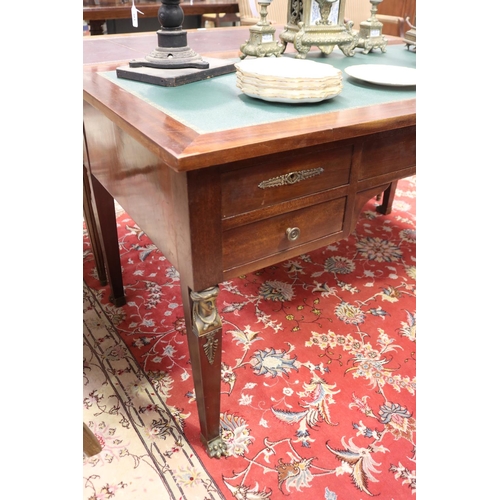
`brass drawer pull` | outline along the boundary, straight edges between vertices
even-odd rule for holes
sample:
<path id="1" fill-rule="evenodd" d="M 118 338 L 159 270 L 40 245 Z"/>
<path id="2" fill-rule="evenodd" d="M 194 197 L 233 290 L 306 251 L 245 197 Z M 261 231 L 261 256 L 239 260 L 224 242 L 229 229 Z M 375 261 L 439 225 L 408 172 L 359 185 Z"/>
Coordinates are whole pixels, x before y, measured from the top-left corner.
<path id="1" fill-rule="evenodd" d="M 314 169 L 298 171 L 299 172 L 293 172 L 283 175 L 262 182 L 257 186 L 262 189 L 280 186 L 294 184 L 303 180 L 319 175 L 324 172 L 323 168 L 319 167 Z"/>
<path id="2" fill-rule="evenodd" d="M 300 234 L 300 229 L 297 227 L 293 227 L 295 228 L 287 228 L 286 233 L 286 235 L 289 241 L 295 241 L 299 238 Z"/>

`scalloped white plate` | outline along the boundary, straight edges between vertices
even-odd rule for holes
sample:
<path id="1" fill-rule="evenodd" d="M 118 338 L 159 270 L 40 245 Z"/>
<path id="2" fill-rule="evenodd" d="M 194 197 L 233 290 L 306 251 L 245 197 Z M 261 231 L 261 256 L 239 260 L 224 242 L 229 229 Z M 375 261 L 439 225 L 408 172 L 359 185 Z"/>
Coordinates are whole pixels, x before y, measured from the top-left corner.
<path id="1" fill-rule="evenodd" d="M 278 96 L 267 96 L 253 93 L 242 90 L 246 95 L 253 98 L 260 99 L 265 101 L 274 102 L 295 104 L 304 103 L 311 103 L 320 102 L 334 97 L 339 94 L 337 93 L 333 95 L 318 97 L 297 97 L 297 98 Z"/>
<path id="2" fill-rule="evenodd" d="M 264 79 L 304 80 L 308 81 L 329 78 L 340 78 L 342 74 L 340 70 L 328 64 L 320 63 L 311 60 L 295 59 L 287 57 L 274 57 L 266 58 L 249 59 L 235 63 L 235 67 L 243 74 Z"/>
<path id="3" fill-rule="evenodd" d="M 345 68 L 346 74 L 353 78 L 374 84 L 390 86 L 416 86 L 416 69 L 401 66 L 369 64 L 363 64 L 361 65 L 356 65 Z"/>

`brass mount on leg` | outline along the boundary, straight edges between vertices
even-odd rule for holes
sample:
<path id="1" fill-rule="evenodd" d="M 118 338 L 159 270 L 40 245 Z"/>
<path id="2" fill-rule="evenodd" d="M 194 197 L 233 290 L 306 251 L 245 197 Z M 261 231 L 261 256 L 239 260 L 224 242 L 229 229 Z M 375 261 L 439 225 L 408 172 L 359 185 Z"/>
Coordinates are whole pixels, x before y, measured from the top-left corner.
<path id="1" fill-rule="evenodd" d="M 201 439 L 205 446 L 208 454 L 210 458 L 221 458 L 221 456 L 227 456 L 228 452 L 226 443 L 223 441 L 221 436 L 218 436 L 208 442 L 201 435 Z"/>

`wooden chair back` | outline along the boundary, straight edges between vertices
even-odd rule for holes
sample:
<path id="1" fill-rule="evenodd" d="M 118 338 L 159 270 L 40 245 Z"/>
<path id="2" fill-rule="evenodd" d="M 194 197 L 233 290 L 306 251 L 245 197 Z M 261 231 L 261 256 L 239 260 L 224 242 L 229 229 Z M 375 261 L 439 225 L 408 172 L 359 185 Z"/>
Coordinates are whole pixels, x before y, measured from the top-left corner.
<path id="1" fill-rule="evenodd" d="M 272 0 L 272 1 L 268 8 L 268 20 L 273 24 L 286 25 L 287 21 L 288 5 L 288 0 Z"/>
<path id="2" fill-rule="evenodd" d="M 344 16 L 346 20 L 350 20 L 354 22 L 353 29 L 359 30 L 360 26 L 360 23 L 370 18 L 371 14 L 371 3 L 367 0 L 347 0 L 345 3 L 345 7 Z"/>
<path id="3" fill-rule="evenodd" d="M 238 0 L 239 11 L 240 21 L 240 25 L 253 25 L 257 23 L 260 19 L 259 10 L 258 6 L 255 0 Z"/>

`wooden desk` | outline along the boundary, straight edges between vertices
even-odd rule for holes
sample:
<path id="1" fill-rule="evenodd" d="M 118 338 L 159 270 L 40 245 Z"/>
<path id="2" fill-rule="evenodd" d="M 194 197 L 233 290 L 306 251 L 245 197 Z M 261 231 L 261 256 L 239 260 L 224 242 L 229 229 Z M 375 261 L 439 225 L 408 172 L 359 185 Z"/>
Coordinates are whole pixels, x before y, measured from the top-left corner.
<path id="1" fill-rule="evenodd" d="M 210 456 L 219 456 L 225 450 L 219 432 L 222 335 L 222 323 L 216 308 L 217 284 L 324 246 L 347 236 L 353 229 L 359 214 L 368 199 L 384 190 L 390 196 L 396 180 L 416 173 L 416 100 L 414 96 L 372 105 L 359 105 L 312 115 L 299 115 L 299 108 L 278 106 L 238 95 L 220 101 L 230 100 L 231 105 L 275 107 L 277 112 L 284 109 L 298 114 L 290 119 L 205 131 L 180 121 L 160 107 L 152 105 L 135 93 L 129 92 L 108 77 L 121 62 L 84 65 L 84 164 L 88 168 L 108 266 L 120 273 L 113 198 L 117 200 L 180 273 L 184 309 L 202 438 Z M 190 33 L 189 45 L 201 54 L 204 49 L 220 56 L 222 49 L 227 49 L 226 56 L 237 57 L 237 47 L 249 36 L 246 28 L 221 28 Z M 136 57 L 137 47 L 146 43 L 155 47 L 155 36 L 115 36 L 95 40 L 115 51 L 114 56 Z M 218 116 L 219 125 L 227 119 L 210 98 L 197 115 L 207 122 Z M 349 62 L 355 64 L 372 61 L 376 58 L 354 56 Z M 268 180 L 282 178 L 282 186 L 266 187 Z M 84 51 L 97 46 L 89 37 L 84 43 Z M 336 49 L 330 56 L 345 65 Z M 362 91 L 380 94 L 380 90 L 369 86 Z M 207 89 L 221 81 L 200 82 Z M 352 82 L 345 81 L 344 91 L 346 95 Z M 229 80 L 234 74 L 217 78 Z M 310 170 L 318 174 L 308 178 Z M 167 89 L 159 87 L 162 96 Z M 247 118 L 244 113 L 235 119 Z"/>
<path id="2" fill-rule="evenodd" d="M 83 0 L 83 19 L 89 23 L 90 31 L 91 35 L 102 35 L 102 25 L 106 20 L 117 19 L 131 19 L 131 0 Z M 239 12 L 238 3 L 236 0 L 181 0 L 180 4 L 184 12 L 184 16 L 201 16 L 208 13 L 235 13 Z M 136 0 L 134 5 L 144 14 L 139 14 L 139 17 L 154 18 L 158 17 L 158 12 L 161 2 L 157 0 Z"/>

